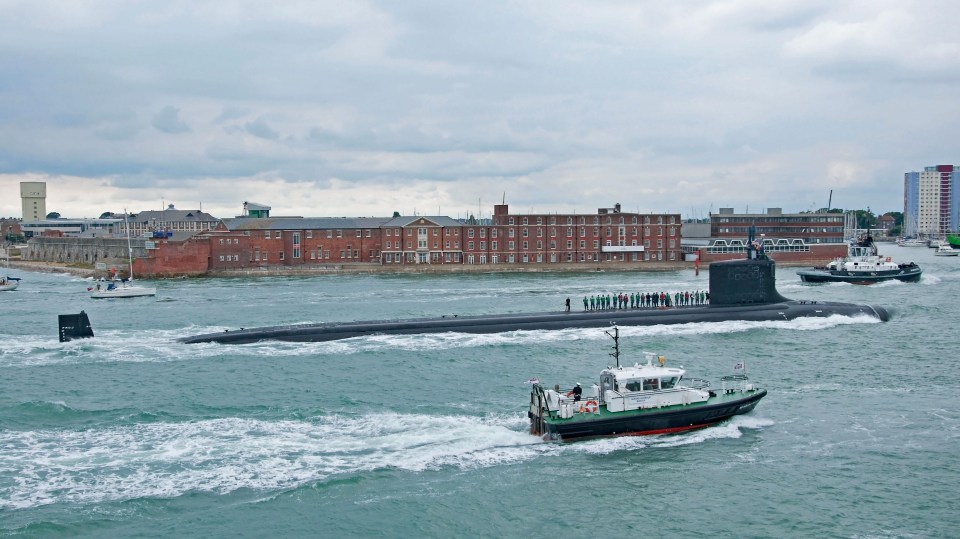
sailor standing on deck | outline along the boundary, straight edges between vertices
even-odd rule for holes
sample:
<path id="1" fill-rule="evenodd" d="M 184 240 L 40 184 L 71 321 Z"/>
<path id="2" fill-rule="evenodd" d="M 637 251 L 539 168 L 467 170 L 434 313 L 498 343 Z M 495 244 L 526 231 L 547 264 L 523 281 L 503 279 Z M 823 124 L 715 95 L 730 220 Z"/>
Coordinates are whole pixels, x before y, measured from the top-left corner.
<path id="1" fill-rule="evenodd" d="M 577 383 L 571 391 L 567 393 L 567 396 L 573 396 L 573 400 L 576 402 L 581 400 L 582 390 L 581 384 Z"/>
<path id="2" fill-rule="evenodd" d="M 567 297 L 565 301 L 565 310 L 566 312 L 570 312 L 571 308 L 571 301 L 569 297 Z"/>

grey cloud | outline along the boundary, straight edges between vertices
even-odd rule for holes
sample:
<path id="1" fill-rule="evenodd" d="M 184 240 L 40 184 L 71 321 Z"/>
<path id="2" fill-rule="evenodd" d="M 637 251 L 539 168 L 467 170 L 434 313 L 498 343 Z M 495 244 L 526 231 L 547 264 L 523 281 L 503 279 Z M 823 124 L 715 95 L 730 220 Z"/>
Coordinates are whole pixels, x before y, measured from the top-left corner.
<path id="1" fill-rule="evenodd" d="M 179 117 L 180 109 L 169 105 L 161 109 L 154 118 L 153 122 L 153 126 L 158 130 L 165 133 L 172 134 L 183 133 L 191 131 L 191 128 L 183 121 Z"/>
<path id="2" fill-rule="evenodd" d="M 259 118 L 253 122 L 249 122 L 244 125 L 246 132 L 259 138 L 270 140 L 277 140 L 279 137 L 279 133 L 270 127 L 263 118 Z"/>

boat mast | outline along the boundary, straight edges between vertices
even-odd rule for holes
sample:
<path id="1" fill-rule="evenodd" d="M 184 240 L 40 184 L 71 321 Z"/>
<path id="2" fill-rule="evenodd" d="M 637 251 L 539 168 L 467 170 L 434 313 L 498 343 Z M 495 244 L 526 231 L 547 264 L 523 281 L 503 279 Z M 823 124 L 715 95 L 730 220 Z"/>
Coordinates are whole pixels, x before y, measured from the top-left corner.
<path id="1" fill-rule="evenodd" d="M 133 282 L 132 248 L 131 243 L 129 214 L 127 212 L 126 208 L 124 208 L 125 220 L 127 230 L 128 250 L 129 276 L 129 280 Z"/>
<path id="2" fill-rule="evenodd" d="M 608 331 L 604 332 L 614 340 L 614 344 L 613 348 L 614 352 L 610 353 L 609 355 L 615 358 L 618 370 L 620 366 L 619 363 L 619 338 L 618 327 L 613 323 L 613 329 L 614 333 L 612 334 Z"/>

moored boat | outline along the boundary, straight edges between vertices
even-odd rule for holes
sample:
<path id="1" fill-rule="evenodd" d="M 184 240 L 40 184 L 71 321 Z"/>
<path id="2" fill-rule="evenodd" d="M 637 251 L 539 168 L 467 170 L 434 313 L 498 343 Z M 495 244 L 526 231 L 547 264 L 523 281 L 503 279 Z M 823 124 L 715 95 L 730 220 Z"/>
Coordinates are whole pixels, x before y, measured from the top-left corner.
<path id="1" fill-rule="evenodd" d="M 897 245 L 903 247 L 924 247 L 928 246 L 928 241 L 918 238 L 901 238 L 897 241 Z"/>
<path id="2" fill-rule="evenodd" d="M 614 355 L 618 366 L 602 370 L 598 382 L 585 391 L 578 385 L 568 390 L 544 387 L 538 380 L 533 379 L 528 413 L 531 433 L 550 441 L 568 441 L 601 437 L 664 434 L 703 428 L 751 411 L 766 394 L 766 390 L 755 387 L 749 380 L 740 362 L 740 373 L 722 378 L 721 390 L 711 390 L 706 380 L 684 378 L 685 370 L 681 367 L 667 367 L 665 356 L 648 353 L 646 363 L 623 367 L 619 365 L 619 330 L 614 326 L 613 333 L 607 332 L 614 340 Z"/>
<path id="3" fill-rule="evenodd" d="M 949 245 L 955 249 L 960 249 L 960 233 L 956 234 L 946 234 L 946 241 Z"/>
<path id="4" fill-rule="evenodd" d="M 939 246 L 935 252 L 935 256 L 956 256 L 960 255 L 960 249 L 956 249 L 952 247 L 948 244 L 944 243 Z"/>
<path id="5" fill-rule="evenodd" d="M 871 284 L 894 279 L 906 282 L 914 282 L 919 280 L 922 274 L 922 268 L 913 262 L 905 263 L 896 263 L 889 257 L 881 257 L 871 236 L 867 236 L 850 245 L 848 256 L 831 261 L 827 266 L 800 270 L 796 271 L 802 281 L 814 283 L 835 282 L 844 282 L 854 284 Z"/>

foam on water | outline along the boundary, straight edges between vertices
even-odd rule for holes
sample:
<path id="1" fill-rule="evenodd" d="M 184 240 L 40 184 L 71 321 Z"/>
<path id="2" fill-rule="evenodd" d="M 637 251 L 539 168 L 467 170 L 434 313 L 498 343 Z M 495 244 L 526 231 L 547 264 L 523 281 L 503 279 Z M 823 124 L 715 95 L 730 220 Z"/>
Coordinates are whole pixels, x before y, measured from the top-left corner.
<path id="1" fill-rule="evenodd" d="M 5 471 L 0 487 L 0 509 L 24 509 L 56 503 L 91 504 L 145 498 L 171 498 L 193 491 L 226 494 L 241 488 L 264 491 L 286 490 L 335 477 L 393 468 L 417 473 L 449 467 L 471 469 L 510 464 L 566 452 L 604 454 L 616 451 L 695 444 L 720 438 L 739 438 L 743 429 L 755 429 L 773 424 L 765 419 L 738 417 L 723 425 L 677 436 L 612 438 L 569 444 L 548 444 L 526 433 L 527 418 L 516 415 L 483 418 L 405 414 L 384 414 L 349 417 L 334 415 L 306 421 L 265 421 L 241 418 L 226 418 L 180 423 L 156 423 L 86 430 L 0 431 L 0 469 Z"/>

